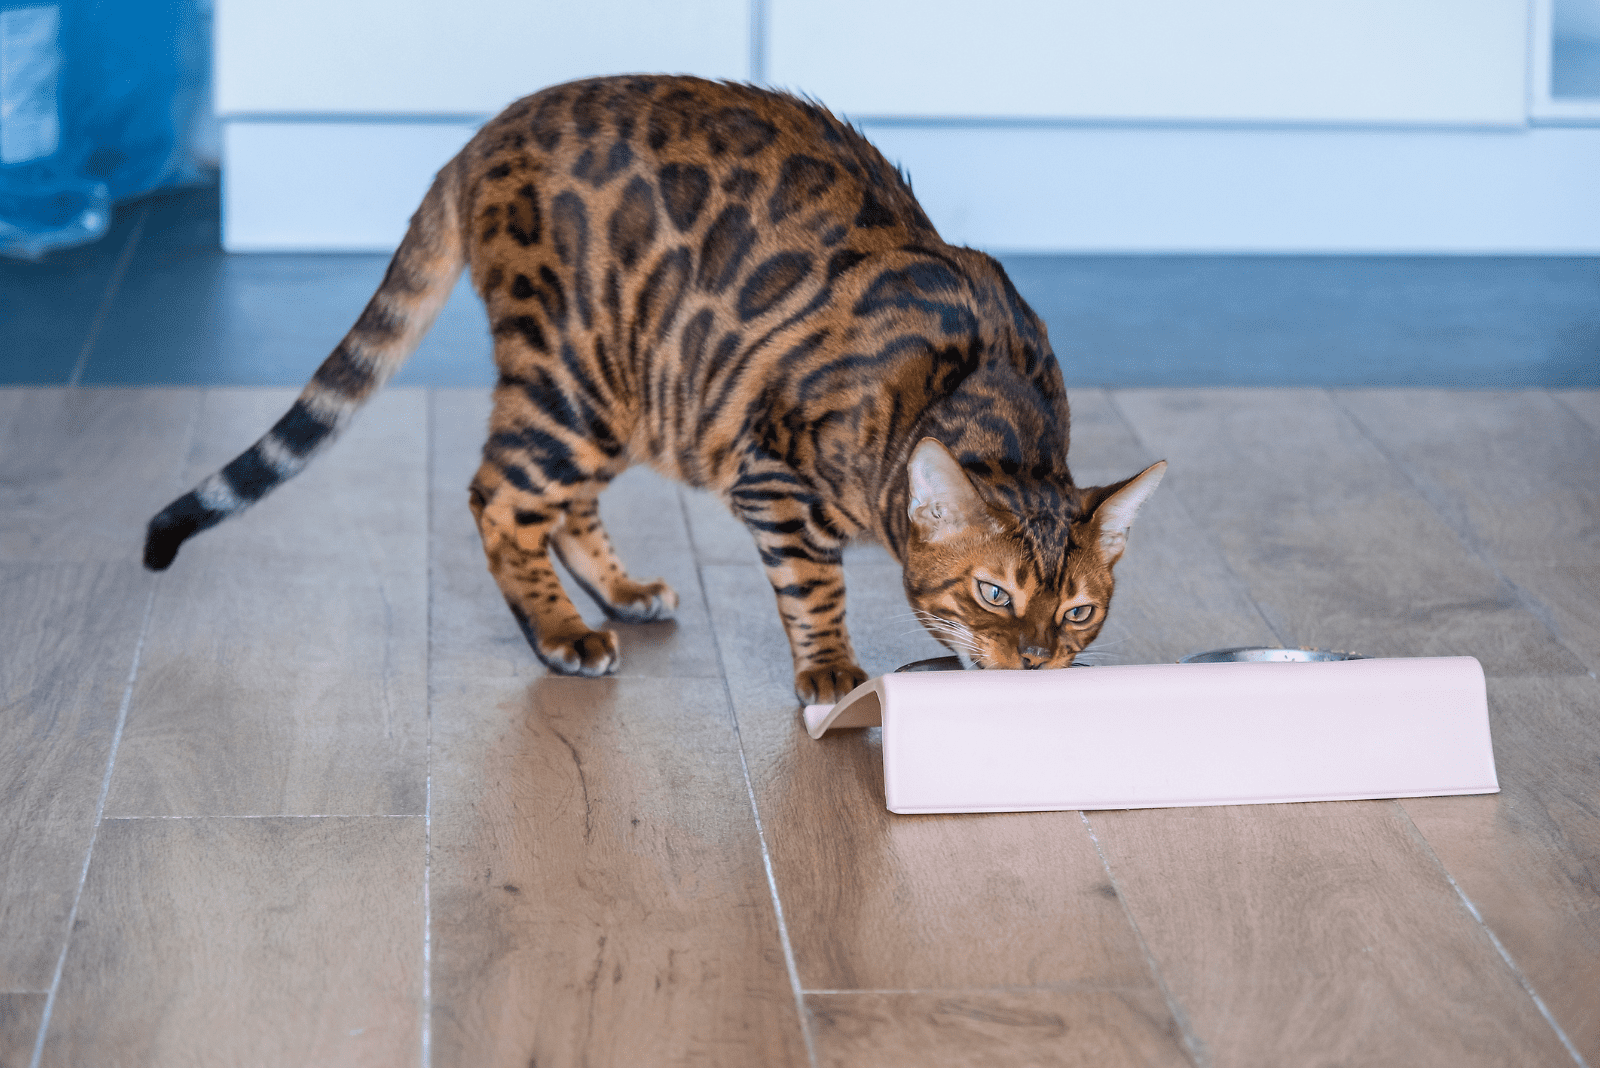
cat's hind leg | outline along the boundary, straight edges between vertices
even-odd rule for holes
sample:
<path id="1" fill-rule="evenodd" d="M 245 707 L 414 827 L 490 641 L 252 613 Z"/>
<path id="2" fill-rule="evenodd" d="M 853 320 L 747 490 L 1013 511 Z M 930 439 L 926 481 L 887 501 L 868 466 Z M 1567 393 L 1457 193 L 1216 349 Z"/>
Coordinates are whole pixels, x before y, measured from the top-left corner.
<path id="1" fill-rule="evenodd" d="M 630 624 L 673 620 L 678 603 L 678 594 L 662 580 L 640 582 L 631 578 L 618 558 L 600 519 L 597 496 L 601 484 L 591 483 L 594 492 L 581 495 L 566 506 L 564 520 L 551 531 L 550 548 L 582 587 L 610 617 Z"/>
<path id="2" fill-rule="evenodd" d="M 522 464 L 493 445 L 493 439 L 471 488 L 471 506 L 482 540 L 489 569 L 535 655 L 551 670 L 564 674 L 599 676 L 613 672 L 620 663 L 620 649 L 614 632 L 592 630 L 583 620 L 558 579 L 549 555 L 552 532 L 564 522 L 572 487 L 558 482 L 535 481 L 536 466 Z"/>

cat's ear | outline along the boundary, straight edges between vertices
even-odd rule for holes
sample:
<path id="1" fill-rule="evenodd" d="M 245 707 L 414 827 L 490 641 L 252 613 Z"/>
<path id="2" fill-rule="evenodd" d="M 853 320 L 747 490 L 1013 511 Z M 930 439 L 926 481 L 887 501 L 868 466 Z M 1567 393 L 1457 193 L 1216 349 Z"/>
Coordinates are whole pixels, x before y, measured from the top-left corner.
<path id="1" fill-rule="evenodd" d="M 1128 532 L 1140 508 L 1155 490 L 1164 475 L 1167 466 L 1165 461 L 1158 461 L 1139 474 L 1123 482 L 1100 488 L 1090 492 L 1100 498 L 1093 511 L 1093 527 L 1098 531 L 1099 547 L 1106 565 L 1113 564 L 1123 553 Z"/>
<path id="2" fill-rule="evenodd" d="M 990 524 L 987 509 L 957 460 L 943 444 L 932 438 L 923 438 L 917 445 L 908 462 L 910 496 L 908 513 L 920 537 L 925 541 L 939 542 L 973 526 Z"/>

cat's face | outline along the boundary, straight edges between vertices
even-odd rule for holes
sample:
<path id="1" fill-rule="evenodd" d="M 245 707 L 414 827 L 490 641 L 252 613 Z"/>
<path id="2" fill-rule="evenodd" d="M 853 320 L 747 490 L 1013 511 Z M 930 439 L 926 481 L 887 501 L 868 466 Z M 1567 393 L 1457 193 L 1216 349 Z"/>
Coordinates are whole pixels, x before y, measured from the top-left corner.
<path id="1" fill-rule="evenodd" d="M 1098 635 L 1106 619 L 1114 584 L 1112 568 L 1121 554 L 1134 516 L 1164 475 L 1163 461 L 1123 483 L 1079 491 L 1081 515 L 1017 516 L 986 504 L 948 450 L 934 439 L 923 439 L 909 464 L 912 530 L 905 561 L 905 583 L 910 604 L 926 628 L 970 668 L 1065 668 Z"/>

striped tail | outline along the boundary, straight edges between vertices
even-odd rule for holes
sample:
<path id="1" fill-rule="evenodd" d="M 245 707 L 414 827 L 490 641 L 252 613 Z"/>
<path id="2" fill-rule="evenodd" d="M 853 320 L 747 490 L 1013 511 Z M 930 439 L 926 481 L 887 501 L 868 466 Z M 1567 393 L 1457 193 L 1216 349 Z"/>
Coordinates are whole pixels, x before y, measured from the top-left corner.
<path id="1" fill-rule="evenodd" d="M 145 567 L 159 571 L 170 566 L 184 540 L 247 508 L 305 467 L 318 450 L 333 440 L 358 410 L 400 367 L 417 346 L 444 305 L 464 265 L 464 252 L 457 211 L 459 162 L 454 159 L 440 171 L 414 217 L 379 286 L 354 326 L 326 359 L 288 412 L 254 445 L 157 514 L 148 525 L 144 554 Z"/>

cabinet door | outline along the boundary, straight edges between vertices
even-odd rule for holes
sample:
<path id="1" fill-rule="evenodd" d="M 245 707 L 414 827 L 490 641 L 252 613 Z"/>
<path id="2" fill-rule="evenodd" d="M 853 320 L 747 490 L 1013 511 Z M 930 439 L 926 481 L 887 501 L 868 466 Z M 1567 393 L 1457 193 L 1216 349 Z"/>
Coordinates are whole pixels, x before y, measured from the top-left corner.
<path id="1" fill-rule="evenodd" d="M 1129 120 L 1510 125 L 1525 121 L 1527 14 L 1526 0 L 997 0 L 985 4 L 950 0 L 769 0 L 769 75 L 774 84 L 803 88 L 836 110 L 859 116 L 1010 117 Z"/>
<path id="2" fill-rule="evenodd" d="M 640 71 L 670 71 L 740 79 L 749 77 L 749 0 L 472 0 L 216 0 L 216 97 L 218 114 L 343 114 L 490 115 L 515 99 L 550 84 L 591 75 Z"/>

